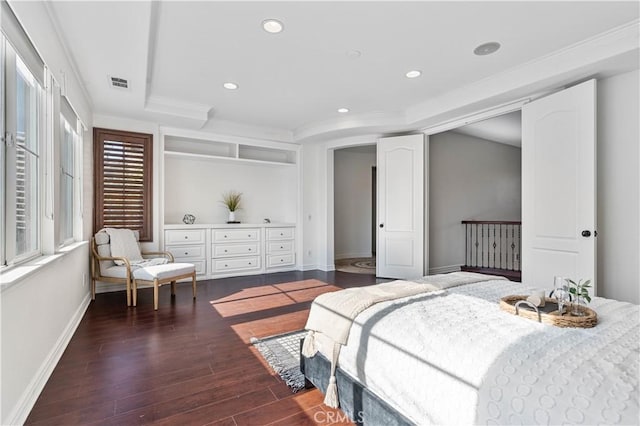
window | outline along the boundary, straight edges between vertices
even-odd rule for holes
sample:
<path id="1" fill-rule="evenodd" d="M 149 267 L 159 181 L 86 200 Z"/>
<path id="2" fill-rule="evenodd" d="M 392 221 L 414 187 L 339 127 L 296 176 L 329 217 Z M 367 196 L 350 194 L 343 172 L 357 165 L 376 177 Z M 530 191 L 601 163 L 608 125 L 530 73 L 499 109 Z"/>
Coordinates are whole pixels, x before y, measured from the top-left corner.
<path id="1" fill-rule="evenodd" d="M 5 195 L 3 209 L 4 229 L 3 264 L 14 264 L 20 261 L 40 254 L 40 181 L 41 109 L 42 86 L 34 74 L 9 43 L 4 42 L 4 70 L 5 90 L 3 98 L 5 110 L 4 120 L 5 132 L 5 140 L 3 158 L 6 172 L 3 183 Z"/>
<path id="2" fill-rule="evenodd" d="M 0 1 L 0 133 L 3 142 L 0 146 L 0 190 L 0 269 L 9 268 L 44 254 L 53 254 L 59 246 L 74 241 L 74 237 L 80 237 L 82 228 L 81 213 L 81 123 L 66 97 L 61 96 L 61 89 L 53 74 L 46 69 L 45 65 L 6 1 Z"/>
<path id="3" fill-rule="evenodd" d="M 127 228 L 140 231 L 140 241 L 152 241 L 152 135 L 113 130 L 94 128 L 94 180 L 95 188 L 94 233 L 105 227 Z"/>
<path id="4" fill-rule="evenodd" d="M 75 200 L 76 176 L 76 153 L 78 141 L 78 134 L 76 130 L 65 117 L 61 114 L 61 122 L 62 134 L 60 150 L 60 213 L 59 240 L 61 244 L 69 243 L 74 240 L 74 218 L 77 208 Z M 73 124 L 77 123 L 76 119 Z"/>

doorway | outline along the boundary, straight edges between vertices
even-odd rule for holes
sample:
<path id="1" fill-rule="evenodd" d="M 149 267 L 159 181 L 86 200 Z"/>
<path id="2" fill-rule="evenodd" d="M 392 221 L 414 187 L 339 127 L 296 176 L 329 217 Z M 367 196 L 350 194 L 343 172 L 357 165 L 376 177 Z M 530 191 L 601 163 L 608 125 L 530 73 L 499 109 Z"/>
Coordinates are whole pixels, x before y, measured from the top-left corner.
<path id="1" fill-rule="evenodd" d="M 334 150 L 334 262 L 336 271 L 375 275 L 376 267 L 375 251 L 376 243 L 376 220 L 375 196 L 376 186 L 375 173 L 377 149 L 375 144 L 338 149 Z"/>
<path id="2" fill-rule="evenodd" d="M 457 271 L 467 266 L 497 268 L 501 257 L 515 250 L 510 249 L 512 241 L 506 239 L 506 226 L 495 222 L 514 223 L 521 221 L 521 142 L 522 138 L 521 123 L 521 111 L 512 112 L 435 134 L 430 135 L 429 172 L 429 274 L 437 274 Z M 468 239 L 462 221 L 473 221 L 479 232 Z M 519 229 L 518 225 L 515 255 L 518 272 L 520 268 Z M 467 265 L 469 249 L 474 255 L 473 262 Z"/>

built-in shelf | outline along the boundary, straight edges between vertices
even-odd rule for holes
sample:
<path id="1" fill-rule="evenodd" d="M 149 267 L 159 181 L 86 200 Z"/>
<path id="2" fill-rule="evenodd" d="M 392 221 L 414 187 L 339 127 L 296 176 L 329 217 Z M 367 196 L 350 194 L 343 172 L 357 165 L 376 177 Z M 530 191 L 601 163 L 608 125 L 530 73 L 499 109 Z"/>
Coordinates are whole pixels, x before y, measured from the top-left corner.
<path id="1" fill-rule="evenodd" d="M 271 165 L 296 165 L 297 151 L 284 149 L 229 142 L 223 142 L 182 137 L 172 136 L 165 136 L 164 141 L 164 155 L 193 158 L 217 160 L 229 160 L 242 161 L 251 163 Z"/>
<path id="2" fill-rule="evenodd" d="M 238 158 L 241 159 L 261 161 L 266 161 L 276 163 L 295 164 L 295 151 L 286 150 L 269 148 L 246 145 L 242 144 L 238 146 Z"/>

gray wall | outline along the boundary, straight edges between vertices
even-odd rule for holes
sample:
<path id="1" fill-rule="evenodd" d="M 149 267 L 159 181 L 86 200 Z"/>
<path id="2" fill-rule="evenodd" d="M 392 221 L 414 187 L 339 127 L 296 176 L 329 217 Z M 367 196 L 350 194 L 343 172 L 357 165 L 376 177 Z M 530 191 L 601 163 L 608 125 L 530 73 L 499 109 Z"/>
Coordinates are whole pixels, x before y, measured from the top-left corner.
<path id="1" fill-rule="evenodd" d="M 335 259 L 371 256 L 372 240 L 371 236 L 372 230 L 371 218 L 372 214 L 372 166 L 376 166 L 376 146 L 371 146 L 342 149 L 334 151 L 334 247 Z"/>
<path id="2" fill-rule="evenodd" d="M 639 103 L 640 89 L 639 85 L 640 71 L 631 72 L 598 81 L 598 109 L 597 188 L 598 208 L 597 212 L 598 234 L 597 241 L 598 295 L 638 304 L 640 300 L 640 181 L 639 166 L 640 158 Z"/>
<path id="3" fill-rule="evenodd" d="M 519 148 L 449 131 L 430 136 L 429 150 L 429 265 L 431 273 L 446 272 L 464 264 L 464 230 L 461 220 L 521 220 L 521 152 Z"/>

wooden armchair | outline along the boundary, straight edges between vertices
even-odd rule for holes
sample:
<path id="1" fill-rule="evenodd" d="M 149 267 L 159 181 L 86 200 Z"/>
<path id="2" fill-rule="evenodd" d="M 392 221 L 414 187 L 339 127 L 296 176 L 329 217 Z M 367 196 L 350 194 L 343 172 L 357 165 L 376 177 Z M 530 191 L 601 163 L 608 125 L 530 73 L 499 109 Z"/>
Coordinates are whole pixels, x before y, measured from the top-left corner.
<path id="1" fill-rule="evenodd" d="M 125 284 L 126 288 L 127 306 L 131 306 L 133 301 L 133 306 L 137 305 L 137 283 L 148 283 L 154 286 L 154 309 L 158 310 L 158 287 L 171 282 L 172 290 L 172 295 L 175 295 L 175 285 L 177 280 L 191 277 L 194 300 L 196 296 L 196 288 L 195 265 L 186 263 L 174 263 L 173 255 L 169 252 L 142 252 L 143 257 L 164 257 L 168 259 L 168 263 L 148 266 L 132 266 L 130 260 L 125 257 L 112 256 L 109 235 L 105 230 L 101 230 L 92 238 L 91 245 L 92 256 L 91 263 L 91 284 L 92 300 L 95 300 L 96 281 L 119 284 Z M 135 231 L 136 241 L 140 235 Z M 120 261 L 123 265 L 118 265 L 115 261 Z"/>

